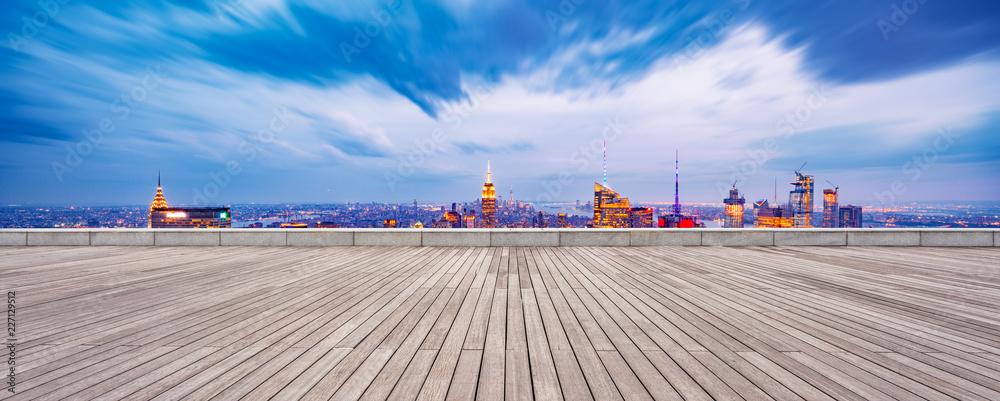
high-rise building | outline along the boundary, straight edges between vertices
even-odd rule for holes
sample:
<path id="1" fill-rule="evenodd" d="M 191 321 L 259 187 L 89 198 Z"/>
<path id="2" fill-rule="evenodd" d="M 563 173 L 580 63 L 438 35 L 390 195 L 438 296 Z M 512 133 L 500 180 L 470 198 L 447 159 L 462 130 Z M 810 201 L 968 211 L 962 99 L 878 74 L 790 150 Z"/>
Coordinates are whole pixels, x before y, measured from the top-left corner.
<path id="1" fill-rule="evenodd" d="M 558 228 L 567 228 L 568 226 L 567 217 L 565 213 L 558 213 L 557 222 L 558 220 Z M 576 202 L 579 203 L 579 201 Z"/>
<path id="2" fill-rule="evenodd" d="M 547 228 L 544 215 L 544 211 L 538 211 L 537 216 L 535 220 L 535 227 L 538 228 Z"/>
<path id="3" fill-rule="evenodd" d="M 728 198 L 724 199 L 725 211 L 724 228 L 743 228 L 744 224 L 743 220 L 744 212 L 745 199 L 739 195 L 738 191 L 734 184 L 733 188 L 730 191 Z"/>
<path id="4" fill-rule="evenodd" d="M 150 215 L 156 209 L 165 209 L 169 207 L 165 200 L 162 190 L 160 174 L 158 172 L 158 185 L 156 194 L 150 208 Z"/>
<path id="5" fill-rule="evenodd" d="M 465 228 L 477 228 L 477 222 L 475 210 L 471 210 L 468 215 L 467 213 L 464 217 L 465 225 L 464 223 Z"/>
<path id="6" fill-rule="evenodd" d="M 160 208 L 153 210 L 150 214 L 150 228 L 231 228 L 231 213 L 229 208 L 225 207 L 212 207 L 178 208 Z"/>
<path id="7" fill-rule="evenodd" d="M 491 175 L 490 166 L 488 161 L 487 177 L 482 190 L 482 199 L 481 203 L 482 213 L 482 228 L 495 228 L 497 222 L 496 217 L 496 195 L 494 186 L 491 180 Z"/>
<path id="8" fill-rule="evenodd" d="M 790 199 L 789 203 L 794 221 L 794 227 L 799 228 L 808 228 L 812 227 L 813 198 L 814 192 L 814 176 L 802 174 L 796 170 L 796 181 L 791 184 L 796 186 L 790 193 Z"/>
<path id="9" fill-rule="evenodd" d="M 594 214 L 593 227 L 598 228 L 628 228 L 631 224 L 631 210 L 628 198 L 621 198 L 619 194 L 607 187 L 595 182 L 594 208 Z"/>
<path id="10" fill-rule="evenodd" d="M 754 203 L 754 212 L 756 219 L 755 227 L 760 228 L 791 228 L 794 223 L 794 219 L 791 213 L 787 210 L 780 207 L 771 207 L 766 199 Z"/>
<path id="11" fill-rule="evenodd" d="M 653 209 L 648 207 L 636 207 L 631 209 L 631 228 L 653 228 Z"/>
<path id="12" fill-rule="evenodd" d="M 838 228 L 840 225 L 840 215 L 838 203 L 838 189 L 827 189 L 823 191 L 824 193 L 824 210 L 822 226 L 824 228 Z"/>
<path id="13" fill-rule="evenodd" d="M 839 208 L 840 220 L 840 227 L 845 228 L 861 228 L 863 219 L 861 206 L 846 205 Z"/>

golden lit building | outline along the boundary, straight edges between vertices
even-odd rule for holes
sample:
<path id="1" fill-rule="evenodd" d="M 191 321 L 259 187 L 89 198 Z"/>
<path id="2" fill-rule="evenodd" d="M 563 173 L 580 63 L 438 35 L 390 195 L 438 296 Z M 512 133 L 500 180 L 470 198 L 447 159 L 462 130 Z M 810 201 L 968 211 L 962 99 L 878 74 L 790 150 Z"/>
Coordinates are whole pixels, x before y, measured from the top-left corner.
<path id="1" fill-rule="evenodd" d="M 481 227 L 486 228 L 495 228 L 497 223 L 496 212 L 496 195 L 494 186 L 491 180 L 491 175 L 489 161 L 488 162 L 487 179 L 483 186 L 482 193 L 481 207 L 482 209 L 482 222 Z"/>
<path id="2" fill-rule="evenodd" d="M 822 226 L 824 228 L 839 228 L 840 226 L 839 222 L 840 216 L 838 201 L 838 188 L 832 190 L 828 189 L 824 190 L 824 212 Z"/>
<path id="3" fill-rule="evenodd" d="M 627 228 L 631 226 L 631 209 L 628 198 L 621 198 L 619 194 L 608 188 L 600 184 L 595 182 L 594 193 L 594 213 L 593 228 Z"/>
<path id="4" fill-rule="evenodd" d="M 635 208 L 631 208 L 631 212 L 630 216 L 631 220 L 631 228 L 653 228 L 653 209 L 648 207 L 637 207 Z"/>
<path id="5" fill-rule="evenodd" d="M 791 228 L 794 224 L 794 219 L 791 212 L 780 207 L 769 207 L 767 200 L 763 200 L 754 204 L 755 208 L 755 214 L 757 218 L 755 228 Z"/>
<path id="6" fill-rule="evenodd" d="M 148 228 L 231 228 L 231 213 L 229 208 L 225 207 L 216 208 L 210 207 L 186 208 L 172 208 L 168 206 L 163 195 L 159 177 L 158 178 L 158 185 L 156 194 L 150 208 Z"/>
<path id="7" fill-rule="evenodd" d="M 160 177 L 158 172 L 158 185 L 156 194 L 150 208 L 150 215 L 156 209 L 165 209 L 169 207 L 165 200 L 162 192 L 161 181 Z"/>

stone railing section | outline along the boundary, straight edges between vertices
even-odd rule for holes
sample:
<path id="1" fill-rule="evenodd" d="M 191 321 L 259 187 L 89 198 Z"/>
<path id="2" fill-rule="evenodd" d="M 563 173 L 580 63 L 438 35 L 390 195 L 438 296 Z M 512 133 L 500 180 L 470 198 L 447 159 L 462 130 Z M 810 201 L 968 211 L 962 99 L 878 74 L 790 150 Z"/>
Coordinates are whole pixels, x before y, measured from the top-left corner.
<path id="1" fill-rule="evenodd" d="M 0 246 L 457 246 L 461 247 L 514 246 L 936 246 L 991 247 L 1000 246 L 1000 229 L 0 229 Z"/>

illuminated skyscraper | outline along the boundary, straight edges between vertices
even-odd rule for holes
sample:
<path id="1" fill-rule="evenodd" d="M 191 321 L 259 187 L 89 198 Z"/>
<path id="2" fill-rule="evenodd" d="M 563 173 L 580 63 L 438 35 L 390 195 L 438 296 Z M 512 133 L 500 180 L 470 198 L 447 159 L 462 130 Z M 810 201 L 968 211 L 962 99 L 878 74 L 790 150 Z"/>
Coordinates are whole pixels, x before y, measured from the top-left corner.
<path id="1" fill-rule="evenodd" d="M 745 199 L 739 196 L 739 193 L 734 183 L 733 187 L 730 191 L 729 198 L 724 199 L 725 207 L 725 213 L 724 228 L 743 228 L 744 224 L 743 220 L 744 216 L 744 211 Z"/>
<path id="2" fill-rule="evenodd" d="M 156 194 L 150 208 L 150 215 L 156 209 L 165 209 L 169 207 L 164 198 L 162 191 L 161 182 L 159 172 L 158 174 L 158 185 Z"/>
<path id="3" fill-rule="evenodd" d="M 558 228 L 567 228 L 568 226 L 567 217 L 565 213 L 558 213 L 557 222 L 558 220 Z"/>
<path id="4" fill-rule="evenodd" d="M 491 175 L 489 161 L 488 162 L 487 179 L 483 186 L 481 206 L 482 210 L 482 222 L 481 227 L 486 228 L 495 228 L 497 223 L 496 216 L 496 197 L 494 185 L 491 181 Z"/>
<path id="5" fill-rule="evenodd" d="M 607 185 L 606 142 L 603 148 L 603 185 L 595 182 L 594 185 L 594 203 L 593 207 L 594 215 L 592 227 L 597 228 L 628 228 L 631 224 L 631 210 L 628 198 L 622 198 L 619 194 L 612 190 Z"/>
<path id="6" fill-rule="evenodd" d="M 840 218 L 840 226 L 843 228 L 861 228 L 863 219 L 862 216 L 862 207 L 858 206 L 846 205 L 839 208 Z"/>
<path id="7" fill-rule="evenodd" d="M 653 228 L 653 209 L 648 207 L 636 207 L 631 209 L 631 228 Z"/>
<path id="8" fill-rule="evenodd" d="M 631 210 L 628 198 L 621 198 L 619 194 L 607 187 L 595 182 L 594 212 L 593 228 L 626 228 L 631 226 Z"/>
<path id="9" fill-rule="evenodd" d="M 824 212 L 822 226 L 824 228 L 838 228 L 840 216 L 838 202 L 838 189 L 826 189 L 824 192 Z"/>
<path id="10" fill-rule="evenodd" d="M 814 181 L 813 176 L 801 174 L 796 170 L 796 181 L 790 184 L 795 185 L 795 189 L 790 192 L 790 199 L 789 203 L 794 221 L 794 227 L 799 228 L 808 228 L 812 227 L 813 198 L 814 190 Z"/>

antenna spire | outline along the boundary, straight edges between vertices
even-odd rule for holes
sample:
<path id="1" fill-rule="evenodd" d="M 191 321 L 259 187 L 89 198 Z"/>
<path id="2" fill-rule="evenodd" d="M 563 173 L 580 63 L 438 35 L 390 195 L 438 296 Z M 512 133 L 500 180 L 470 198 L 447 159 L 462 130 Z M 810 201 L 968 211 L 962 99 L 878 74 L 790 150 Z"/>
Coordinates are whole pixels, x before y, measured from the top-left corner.
<path id="1" fill-rule="evenodd" d="M 161 181 L 160 172 L 158 169 L 158 187 L 161 187 Z"/>
<path id="2" fill-rule="evenodd" d="M 603 169 L 604 167 L 603 174 L 603 182 L 605 187 L 607 188 L 607 184 L 606 163 L 606 141 L 604 141 L 603 144 Z"/>
<path id="3" fill-rule="evenodd" d="M 675 194 L 674 215 L 681 215 L 681 208 L 679 202 L 679 150 L 675 150 Z"/>
<path id="4" fill-rule="evenodd" d="M 487 180 L 486 181 L 487 183 L 491 183 L 491 178 L 490 165 L 490 161 L 488 158 Z"/>

